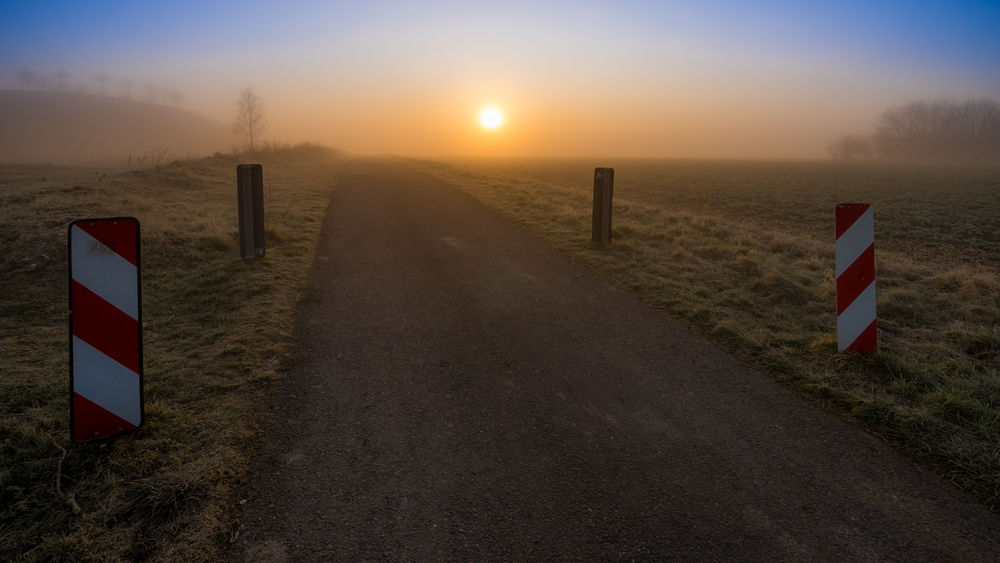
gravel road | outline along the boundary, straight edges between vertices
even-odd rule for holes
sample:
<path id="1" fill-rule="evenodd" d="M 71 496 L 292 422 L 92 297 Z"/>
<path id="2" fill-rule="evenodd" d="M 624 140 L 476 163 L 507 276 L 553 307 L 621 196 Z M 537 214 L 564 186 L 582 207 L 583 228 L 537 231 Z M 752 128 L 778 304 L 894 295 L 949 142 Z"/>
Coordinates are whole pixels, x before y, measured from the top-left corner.
<path id="1" fill-rule="evenodd" d="M 461 192 L 386 158 L 350 162 L 330 205 L 307 296 L 300 306 L 291 369 L 277 390 L 267 448 L 252 484 L 235 557 L 246 561 L 469 560 L 1000 560 L 1000 518 L 877 440 L 815 408 L 659 313 L 620 293 Z"/>

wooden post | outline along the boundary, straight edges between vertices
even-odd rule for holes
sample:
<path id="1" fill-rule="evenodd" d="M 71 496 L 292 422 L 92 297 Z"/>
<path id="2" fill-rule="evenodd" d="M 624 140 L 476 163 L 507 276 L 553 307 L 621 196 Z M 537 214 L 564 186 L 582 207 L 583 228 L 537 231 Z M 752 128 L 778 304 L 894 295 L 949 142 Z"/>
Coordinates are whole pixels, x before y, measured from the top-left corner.
<path id="1" fill-rule="evenodd" d="M 240 253 L 243 258 L 250 259 L 265 255 L 265 232 L 262 164 L 242 164 L 237 166 L 238 202 L 240 241 Z"/>
<path id="2" fill-rule="evenodd" d="M 593 218 L 592 235 L 592 241 L 601 245 L 607 245 L 611 242 L 612 216 L 612 203 L 614 176 L 614 168 L 597 167 L 594 172 Z"/>

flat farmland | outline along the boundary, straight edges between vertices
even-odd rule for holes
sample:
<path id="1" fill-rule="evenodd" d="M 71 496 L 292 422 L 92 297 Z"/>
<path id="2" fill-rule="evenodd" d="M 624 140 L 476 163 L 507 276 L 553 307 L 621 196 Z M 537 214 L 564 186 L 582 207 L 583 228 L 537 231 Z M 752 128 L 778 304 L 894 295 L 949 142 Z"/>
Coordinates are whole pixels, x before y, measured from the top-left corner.
<path id="1" fill-rule="evenodd" d="M 995 508 L 1000 507 L 1000 207 L 1000 169 L 914 166 L 877 163 L 702 161 L 615 159 L 409 161 L 412 166 L 451 183 L 504 213 L 610 283 L 684 323 L 763 372 L 797 390 L 818 405 L 881 437 Z M 836 352 L 834 261 L 834 207 L 841 202 L 871 202 L 875 215 L 879 352 L 870 356 Z M 613 245 L 603 250 L 590 244 L 593 169 L 598 165 L 615 167 Z"/>

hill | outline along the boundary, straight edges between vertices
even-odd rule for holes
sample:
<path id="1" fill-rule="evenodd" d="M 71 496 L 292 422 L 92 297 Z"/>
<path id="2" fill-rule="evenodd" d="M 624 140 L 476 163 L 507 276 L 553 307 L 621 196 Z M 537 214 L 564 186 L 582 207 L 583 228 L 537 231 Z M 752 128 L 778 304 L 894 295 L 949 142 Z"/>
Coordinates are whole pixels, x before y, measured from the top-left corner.
<path id="1" fill-rule="evenodd" d="M 164 149 L 172 156 L 200 156 L 228 148 L 232 140 L 229 130 L 221 124 L 189 111 L 173 107 L 120 98 L 51 91 L 0 90 L 0 163 L 36 163 L 127 162 L 130 154 L 134 158 L 158 148 Z"/>

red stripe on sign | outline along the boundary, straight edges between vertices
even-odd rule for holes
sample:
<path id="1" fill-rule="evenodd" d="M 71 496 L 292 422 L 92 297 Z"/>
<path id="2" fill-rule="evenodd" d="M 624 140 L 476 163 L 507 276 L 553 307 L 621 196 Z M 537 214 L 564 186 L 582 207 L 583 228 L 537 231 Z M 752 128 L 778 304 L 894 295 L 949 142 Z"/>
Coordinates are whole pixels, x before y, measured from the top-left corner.
<path id="1" fill-rule="evenodd" d="M 861 353 L 874 352 L 877 348 L 877 318 L 870 323 L 870 324 L 852 343 L 846 350 Z"/>
<path id="2" fill-rule="evenodd" d="M 875 280 L 875 265 L 874 242 L 836 279 L 837 314 L 838 316 Z"/>
<path id="3" fill-rule="evenodd" d="M 133 265 L 138 265 L 138 249 L 137 244 L 138 225 L 135 219 L 125 219 L 103 220 L 97 221 L 77 221 L 73 224 L 96 239 Z"/>
<path id="4" fill-rule="evenodd" d="M 138 322 L 73 279 L 72 284 L 72 295 L 73 335 L 81 339 L 134 372 L 139 373 L 140 369 L 139 346 L 139 329 Z"/>
<path id="5" fill-rule="evenodd" d="M 73 407 L 74 411 L 73 424 L 74 440 L 79 442 L 103 438 L 136 428 L 135 425 L 94 403 L 81 395 L 73 393 Z"/>
<path id="6" fill-rule="evenodd" d="M 854 204 L 848 203 L 846 204 L 838 204 L 836 210 L 835 216 L 836 230 L 836 238 L 840 238 L 865 212 L 871 205 L 869 204 Z"/>

